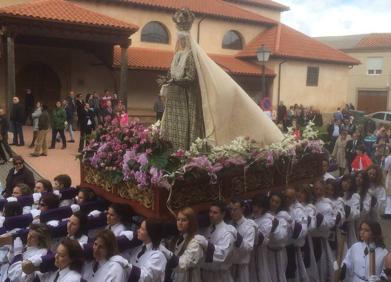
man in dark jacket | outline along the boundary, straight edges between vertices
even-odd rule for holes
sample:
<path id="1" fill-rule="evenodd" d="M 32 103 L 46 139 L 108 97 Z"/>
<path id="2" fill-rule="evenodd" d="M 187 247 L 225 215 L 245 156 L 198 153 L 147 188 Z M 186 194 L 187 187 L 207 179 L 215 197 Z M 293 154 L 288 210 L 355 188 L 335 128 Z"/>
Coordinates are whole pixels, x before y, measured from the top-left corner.
<path id="1" fill-rule="evenodd" d="M 0 108 L 0 156 L 2 159 L 0 163 L 3 164 L 7 161 L 7 159 L 11 157 L 12 157 L 12 151 L 8 144 L 8 137 L 9 123 L 6 115 L 4 109 Z M 6 153 L 8 154 L 8 158 L 7 158 Z"/>
<path id="2" fill-rule="evenodd" d="M 47 134 L 49 130 L 50 120 L 47 106 L 43 104 L 42 108 L 42 112 L 39 118 L 38 125 L 38 133 L 34 151 L 34 152 L 30 155 L 35 157 L 42 156 L 47 156 L 47 142 L 46 140 Z"/>
<path id="3" fill-rule="evenodd" d="M 23 146 L 24 146 L 24 142 L 22 126 L 25 120 L 25 116 L 24 109 L 20 102 L 19 98 L 15 96 L 14 98 L 13 96 L 13 106 L 11 110 L 10 117 L 11 124 L 13 128 L 14 132 L 13 137 L 13 143 L 10 145 Z"/>
<path id="4" fill-rule="evenodd" d="M 84 107 L 84 108 L 80 113 L 80 135 L 79 150 L 77 151 L 81 152 L 83 150 L 85 142 L 87 141 L 87 136 L 90 135 L 95 128 L 95 124 L 94 113 L 90 108 L 89 104 L 85 102 Z"/>
<path id="5" fill-rule="evenodd" d="M 2 192 L 5 197 L 8 197 L 12 195 L 12 190 L 15 185 L 19 183 L 23 183 L 28 185 L 32 190 L 35 186 L 35 182 L 33 174 L 28 168 L 24 166 L 24 161 L 22 157 L 20 156 L 14 156 L 13 160 L 14 168 L 10 169 L 6 179 L 6 186 L 4 191 Z"/>
<path id="6" fill-rule="evenodd" d="M 31 115 L 33 112 L 35 108 L 35 100 L 33 95 L 31 89 L 26 89 L 25 100 L 25 112 L 26 124 L 29 119 L 30 119 L 32 125 L 32 119 Z"/>

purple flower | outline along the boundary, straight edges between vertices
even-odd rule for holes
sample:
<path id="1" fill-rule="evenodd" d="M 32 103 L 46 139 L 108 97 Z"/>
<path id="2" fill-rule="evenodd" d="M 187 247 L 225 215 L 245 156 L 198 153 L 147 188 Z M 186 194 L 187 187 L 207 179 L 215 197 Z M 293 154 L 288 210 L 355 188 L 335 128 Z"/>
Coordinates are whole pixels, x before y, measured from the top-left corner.
<path id="1" fill-rule="evenodd" d="M 267 153 L 266 161 L 266 165 L 268 166 L 272 166 L 274 162 L 273 152 L 269 151 Z"/>
<path id="2" fill-rule="evenodd" d="M 142 166 L 143 166 L 147 165 L 149 161 L 148 162 L 148 157 L 147 153 L 144 153 L 140 154 L 137 158 L 137 162 Z"/>

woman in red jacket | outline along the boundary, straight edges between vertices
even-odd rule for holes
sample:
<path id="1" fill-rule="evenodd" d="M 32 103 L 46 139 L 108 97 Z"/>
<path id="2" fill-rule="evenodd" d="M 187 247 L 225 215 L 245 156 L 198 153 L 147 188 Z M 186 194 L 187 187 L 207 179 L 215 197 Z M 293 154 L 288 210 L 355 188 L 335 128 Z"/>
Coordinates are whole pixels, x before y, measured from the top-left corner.
<path id="1" fill-rule="evenodd" d="M 372 160 L 370 158 L 366 153 L 365 149 L 363 145 L 359 146 L 358 146 L 356 150 L 357 155 L 356 156 L 352 163 L 352 171 L 358 171 L 365 170 L 372 164 Z"/>

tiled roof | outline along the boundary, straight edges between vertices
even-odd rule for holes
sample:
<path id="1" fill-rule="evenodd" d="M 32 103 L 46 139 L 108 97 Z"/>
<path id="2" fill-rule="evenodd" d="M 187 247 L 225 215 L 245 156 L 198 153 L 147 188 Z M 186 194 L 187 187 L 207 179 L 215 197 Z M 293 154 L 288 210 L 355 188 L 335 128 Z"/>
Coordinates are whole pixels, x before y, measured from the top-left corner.
<path id="1" fill-rule="evenodd" d="M 277 26 L 267 29 L 250 42 L 244 49 L 238 53 L 237 57 L 241 58 L 250 57 L 255 57 L 257 49 L 263 44 L 272 51 L 271 56 L 276 57 L 302 59 L 329 62 L 348 64 L 359 64 L 360 62 L 344 53 L 308 36 L 285 25 L 279 24 Z"/>
<path id="2" fill-rule="evenodd" d="M 377 34 L 369 34 L 365 36 L 360 40 L 355 48 L 356 49 L 368 49 L 387 48 L 391 48 L 391 33 L 381 33 Z"/>
<path id="3" fill-rule="evenodd" d="M 131 5 L 155 9 L 162 9 L 172 11 L 182 8 L 188 8 L 197 14 L 228 19 L 232 20 L 268 24 L 276 24 L 277 22 L 268 18 L 237 7 L 234 5 L 221 0 L 104 0 L 104 1 L 116 3 L 126 3 Z M 88 0 L 91 1 L 98 1 L 96 0 Z"/>
<path id="4" fill-rule="evenodd" d="M 172 51 L 144 48 L 132 47 L 128 49 L 128 63 L 129 69 L 159 70 L 168 70 L 171 64 L 173 53 Z M 231 56 L 226 55 L 208 54 L 212 59 L 226 71 L 231 74 L 249 76 L 261 76 L 262 74 L 261 67 L 255 64 L 244 61 Z M 114 58 L 113 63 L 116 68 L 120 65 L 120 49 L 117 45 L 114 49 Z M 273 76 L 276 74 L 271 70 L 266 67 L 266 76 Z"/>
<path id="5" fill-rule="evenodd" d="M 135 31 L 139 28 L 136 25 L 130 24 L 89 10 L 64 0 L 40 0 L 4 7 L 0 9 L 0 16 L 6 16 L 18 18 L 31 19 L 47 22 L 53 22 L 64 23 L 87 26 L 96 26 L 102 28 L 107 28 L 121 30 Z"/>
<path id="6" fill-rule="evenodd" d="M 240 3 L 256 6 L 265 7 L 282 11 L 286 11 L 289 10 L 289 7 L 279 3 L 269 0 L 224 0 L 226 1 Z"/>

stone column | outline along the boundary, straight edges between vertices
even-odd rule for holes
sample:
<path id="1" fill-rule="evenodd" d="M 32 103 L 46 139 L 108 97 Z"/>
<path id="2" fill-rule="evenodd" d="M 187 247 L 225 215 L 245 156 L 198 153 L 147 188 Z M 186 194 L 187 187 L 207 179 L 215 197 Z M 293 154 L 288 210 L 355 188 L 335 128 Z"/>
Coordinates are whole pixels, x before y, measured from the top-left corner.
<path id="1" fill-rule="evenodd" d="M 125 43 L 127 44 L 121 44 L 121 56 L 120 65 L 121 63 L 120 70 L 120 99 L 122 99 L 124 106 L 125 104 L 125 109 L 128 110 L 128 105 L 127 101 L 128 89 L 128 51 L 129 43 Z"/>
<path id="2" fill-rule="evenodd" d="M 16 84 L 15 79 L 16 81 L 15 68 L 15 46 L 14 37 L 11 35 L 7 35 L 7 92 L 6 96 L 7 106 L 7 111 L 9 115 L 10 111 L 10 110 L 12 106 L 12 99 L 16 94 Z"/>

